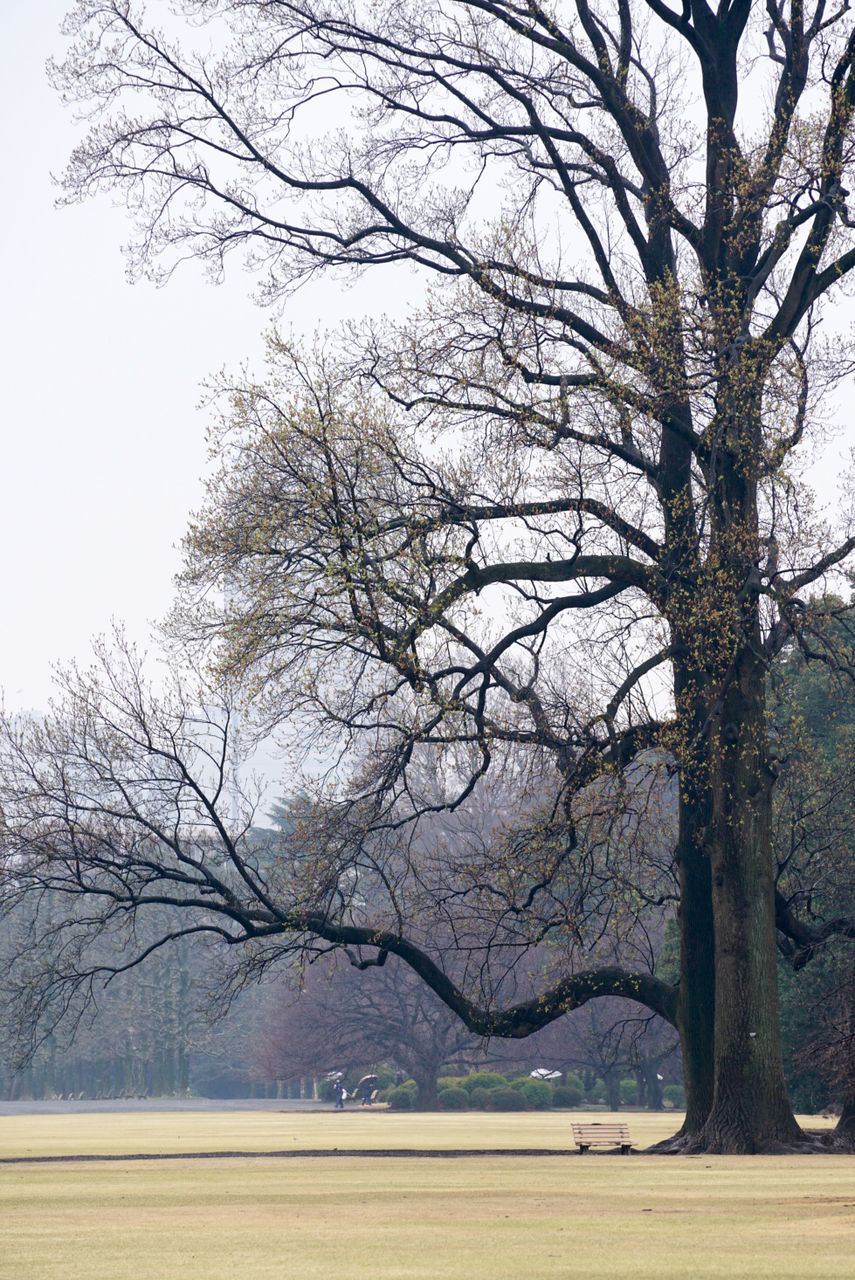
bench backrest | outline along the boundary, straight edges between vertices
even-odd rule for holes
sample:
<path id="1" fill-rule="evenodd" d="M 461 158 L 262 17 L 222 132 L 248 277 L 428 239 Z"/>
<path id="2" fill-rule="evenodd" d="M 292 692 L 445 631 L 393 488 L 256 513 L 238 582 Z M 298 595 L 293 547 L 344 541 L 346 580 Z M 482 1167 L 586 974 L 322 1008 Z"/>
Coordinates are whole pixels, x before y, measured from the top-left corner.
<path id="1" fill-rule="evenodd" d="M 575 1139 L 586 1141 L 598 1139 L 619 1140 L 629 1141 L 629 1131 L 628 1124 L 619 1122 L 599 1122 L 583 1123 L 571 1122 Z"/>

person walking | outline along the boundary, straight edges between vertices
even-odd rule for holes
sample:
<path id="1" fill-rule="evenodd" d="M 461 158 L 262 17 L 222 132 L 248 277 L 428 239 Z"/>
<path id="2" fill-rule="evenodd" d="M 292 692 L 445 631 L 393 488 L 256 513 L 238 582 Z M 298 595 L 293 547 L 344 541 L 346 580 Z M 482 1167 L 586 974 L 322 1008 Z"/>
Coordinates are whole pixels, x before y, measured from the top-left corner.
<path id="1" fill-rule="evenodd" d="M 370 1074 L 363 1077 L 358 1083 L 359 1094 L 361 1101 L 363 1107 L 370 1105 L 374 1091 L 377 1085 L 378 1077 L 374 1074 Z"/>

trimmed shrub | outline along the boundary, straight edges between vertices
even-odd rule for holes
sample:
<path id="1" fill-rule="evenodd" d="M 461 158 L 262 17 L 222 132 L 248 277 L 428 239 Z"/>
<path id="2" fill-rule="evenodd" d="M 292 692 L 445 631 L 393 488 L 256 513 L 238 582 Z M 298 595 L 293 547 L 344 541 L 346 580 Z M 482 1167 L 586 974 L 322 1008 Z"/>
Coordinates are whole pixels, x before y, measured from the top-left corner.
<path id="1" fill-rule="evenodd" d="M 566 1073 L 564 1080 L 564 1085 L 555 1087 L 567 1087 L 578 1090 L 580 1095 L 584 1095 L 585 1089 L 584 1084 L 580 1076 L 575 1073 Z"/>
<path id="2" fill-rule="evenodd" d="M 588 1105 L 596 1105 L 605 1104 L 607 1100 L 607 1094 L 604 1082 L 598 1078 L 590 1090 L 585 1092 L 585 1100 Z"/>
<path id="3" fill-rule="evenodd" d="M 664 1105 L 670 1109 L 674 1109 L 681 1110 L 685 1108 L 685 1092 L 683 1086 L 676 1084 L 669 1084 L 664 1087 L 662 1092 Z"/>
<path id="4" fill-rule="evenodd" d="M 467 1077 L 447 1077 L 439 1076 L 437 1083 L 438 1092 L 450 1088 L 465 1089 Z"/>
<path id="5" fill-rule="evenodd" d="M 462 1086 L 470 1091 L 479 1088 L 491 1090 L 498 1087 L 507 1087 L 507 1078 L 497 1072 L 485 1071 L 474 1073 L 463 1079 Z"/>
<path id="6" fill-rule="evenodd" d="M 438 1095 L 438 1102 L 441 1109 L 446 1110 L 461 1110 L 468 1109 L 469 1103 L 469 1094 L 464 1088 L 450 1087 L 439 1090 Z"/>
<path id="7" fill-rule="evenodd" d="M 399 1110 L 407 1110 L 412 1109 L 414 1096 L 415 1091 L 406 1087 L 406 1085 L 401 1085 L 391 1089 L 388 1094 L 388 1102 L 390 1109 Z"/>
<path id="8" fill-rule="evenodd" d="M 527 1110 L 526 1098 L 520 1090 L 507 1086 L 495 1088 L 491 1091 L 490 1102 L 491 1108 L 501 1111 Z"/>
<path id="9" fill-rule="evenodd" d="M 535 1110 L 549 1109 L 553 1102 L 553 1091 L 551 1087 L 545 1080 L 530 1079 L 522 1086 L 521 1091 L 528 1105 Z"/>
<path id="10" fill-rule="evenodd" d="M 638 1085 L 635 1079 L 628 1078 L 620 1081 L 620 1100 L 622 1105 L 632 1106 L 637 1104 L 638 1092 Z"/>
<path id="11" fill-rule="evenodd" d="M 320 1101 L 327 1102 L 333 1102 L 335 1099 L 335 1091 L 334 1082 L 330 1080 L 324 1079 L 318 1082 L 317 1089 L 317 1094 Z"/>
<path id="12" fill-rule="evenodd" d="M 552 1091 L 552 1106 L 558 1108 L 572 1108 L 580 1106 L 583 1100 L 583 1094 L 581 1090 L 574 1087 L 564 1085 L 554 1087 Z"/>
<path id="13" fill-rule="evenodd" d="M 485 1110 L 491 1105 L 493 1090 L 481 1087 L 472 1090 L 468 1095 L 470 1108 Z"/>

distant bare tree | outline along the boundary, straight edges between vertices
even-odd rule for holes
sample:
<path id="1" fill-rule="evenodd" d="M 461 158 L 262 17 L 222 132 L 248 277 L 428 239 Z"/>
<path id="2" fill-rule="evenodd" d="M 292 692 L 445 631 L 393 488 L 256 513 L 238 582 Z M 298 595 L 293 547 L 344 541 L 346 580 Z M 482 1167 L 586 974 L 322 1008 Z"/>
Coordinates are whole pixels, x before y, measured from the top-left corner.
<path id="1" fill-rule="evenodd" d="M 308 973 L 298 995 L 284 987 L 272 998 L 265 1029 L 255 1050 L 254 1059 L 266 1078 L 291 1079 L 296 1076 L 345 1071 L 386 1063 L 401 1069 L 418 1083 L 417 1106 L 424 1111 L 437 1109 L 437 1082 L 442 1065 L 455 1061 L 473 1063 L 483 1056 L 480 1039 L 468 1032 L 460 1020 L 400 961 L 362 973 L 339 961 Z"/>

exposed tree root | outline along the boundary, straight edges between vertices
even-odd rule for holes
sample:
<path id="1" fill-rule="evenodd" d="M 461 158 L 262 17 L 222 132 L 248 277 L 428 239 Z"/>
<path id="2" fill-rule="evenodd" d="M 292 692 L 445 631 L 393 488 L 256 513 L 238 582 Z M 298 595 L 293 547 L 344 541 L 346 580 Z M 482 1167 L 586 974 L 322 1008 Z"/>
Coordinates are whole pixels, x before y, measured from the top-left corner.
<path id="1" fill-rule="evenodd" d="M 855 1152 L 855 1142 L 839 1135 L 834 1131 L 809 1131 L 804 1133 L 801 1139 L 785 1142 L 774 1140 L 755 1143 L 752 1149 L 733 1143 L 708 1139 L 698 1133 L 690 1134 L 678 1133 L 646 1149 L 644 1154 L 673 1155 L 807 1155 Z"/>
<path id="2" fill-rule="evenodd" d="M 827 1150 L 840 1154 L 855 1154 L 855 1128 L 851 1127 L 842 1128 L 839 1124 L 834 1130 L 811 1134 L 821 1140 Z"/>

